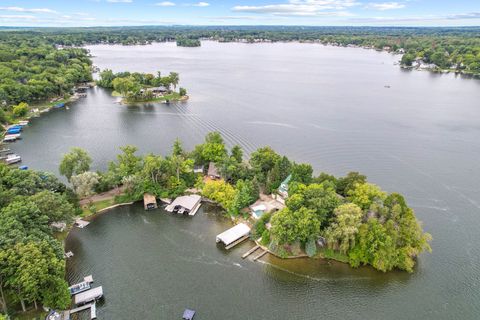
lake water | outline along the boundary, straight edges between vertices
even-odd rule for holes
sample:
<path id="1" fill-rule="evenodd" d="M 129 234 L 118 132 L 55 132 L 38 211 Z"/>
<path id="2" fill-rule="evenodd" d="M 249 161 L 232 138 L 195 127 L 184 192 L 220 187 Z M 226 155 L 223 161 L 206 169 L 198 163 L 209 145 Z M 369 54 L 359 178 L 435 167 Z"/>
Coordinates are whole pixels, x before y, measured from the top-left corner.
<path id="1" fill-rule="evenodd" d="M 191 98 L 187 103 L 122 106 L 102 88 L 90 89 L 87 97 L 71 105 L 69 110 L 55 110 L 33 121 L 13 148 L 30 167 L 56 172 L 62 155 L 73 145 L 88 149 L 94 159 L 94 168 L 102 169 L 118 152 L 118 146 L 136 144 L 142 152 L 167 153 L 178 136 L 188 149 L 201 142 L 208 131 L 219 130 L 229 145 L 239 144 L 248 152 L 266 144 L 298 162 L 310 162 L 316 170 L 340 175 L 359 170 L 384 189 L 403 193 L 428 232 L 433 235 L 433 253 L 422 255 L 414 274 L 395 272 L 384 274 L 368 268 L 352 269 L 345 265 L 320 261 L 275 261 L 269 256 L 261 262 L 240 259 L 249 243 L 226 253 L 215 246 L 214 236 L 229 225 L 206 207 L 192 219 L 167 215 L 157 211 L 147 213 L 139 206 L 121 208 L 98 217 L 86 229 L 73 231 L 66 245 L 76 254 L 68 265 L 71 282 L 91 273 L 104 288 L 106 298 L 98 313 L 100 319 L 178 319 L 185 307 L 198 310 L 198 319 L 425 319 L 476 319 L 480 317 L 480 186 L 480 81 L 443 74 L 403 70 L 394 64 L 400 57 L 370 50 L 295 43 L 253 44 L 204 42 L 200 48 L 180 48 L 171 43 L 146 46 L 90 46 L 95 65 L 117 71 L 162 72 L 177 71 Z"/>

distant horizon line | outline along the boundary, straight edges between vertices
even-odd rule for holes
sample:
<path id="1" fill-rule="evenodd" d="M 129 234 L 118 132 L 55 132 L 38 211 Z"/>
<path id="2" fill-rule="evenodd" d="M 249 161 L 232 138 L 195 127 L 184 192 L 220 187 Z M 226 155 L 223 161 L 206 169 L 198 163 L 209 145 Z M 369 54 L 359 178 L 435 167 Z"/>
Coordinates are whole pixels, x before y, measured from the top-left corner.
<path id="1" fill-rule="evenodd" d="M 0 25 L 0 29 L 12 29 L 16 28 L 29 29 L 51 29 L 55 28 L 60 29 L 68 29 L 79 28 L 83 29 L 94 28 L 118 28 L 153 27 L 196 27 L 200 28 L 205 27 L 294 27 L 317 28 L 390 28 L 402 28 L 406 29 L 411 28 L 424 28 L 428 29 L 439 28 L 448 28 L 452 29 L 459 28 L 480 28 L 480 25 L 461 25 L 457 26 L 445 25 L 430 26 L 420 25 L 410 25 L 406 26 L 402 25 L 304 25 L 298 24 L 300 25 L 264 24 L 252 25 L 248 24 L 242 25 L 218 25 L 212 24 L 208 25 L 196 24 L 151 24 L 147 25 L 106 25 L 84 26 L 16 26 Z"/>

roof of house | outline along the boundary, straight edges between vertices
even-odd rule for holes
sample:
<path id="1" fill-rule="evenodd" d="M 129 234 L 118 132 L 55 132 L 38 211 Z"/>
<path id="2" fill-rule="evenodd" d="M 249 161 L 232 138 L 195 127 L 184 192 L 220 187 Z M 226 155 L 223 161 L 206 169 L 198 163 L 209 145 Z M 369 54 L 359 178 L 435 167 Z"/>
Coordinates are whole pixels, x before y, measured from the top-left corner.
<path id="1" fill-rule="evenodd" d="M 279 191 L 284 192 L 288 192 L 288 184 L 292 177 L 291 173 L 290 175 L 288 175 L 286 179 L 282 182 L 279 188 Z"/>
<path id="2" fill-rule="evenodd" d="M 144 202 L 147 203 L 156 203 L 156 199 L 154 195 L 146 193 L 144 195 Z"/>
<path id="3" fill-rule="evenodd" d="M 211 162 L 209 163 L 208 174 L 209 176 L 218 177 L 220 177 L 220 173 L 219 175 L 218 170 L 217 168 L 213 162 Z"/>

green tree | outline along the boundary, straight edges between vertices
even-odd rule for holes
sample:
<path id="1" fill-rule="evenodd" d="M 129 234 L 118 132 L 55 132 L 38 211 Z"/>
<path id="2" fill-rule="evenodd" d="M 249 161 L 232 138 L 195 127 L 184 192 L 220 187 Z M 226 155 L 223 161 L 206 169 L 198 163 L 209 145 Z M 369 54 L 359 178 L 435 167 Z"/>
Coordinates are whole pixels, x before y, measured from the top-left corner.
<path id="1" fill-rule="evenodd" d="M 140 170 L 141 166 L 141 158 L 135 155 L 136 151 L 138 150 L 136 146 L 128 145 L 120 148 L 122 153 L 117 156 L 118 165 L 117 166 L 118 172 L 121 177 L 125 177 L 136 174 Z"/>
<path id="2" fill-rule="evenodd" d="M 282 209 L 273 216 L 271 220 L 271 237 L 277 244 L 291 244 L 297 241 L 304 243 L 309 239 L 315 239 L 319 236 L 320 230 L 320 222 L 315 214 L 313 210 L 303 207 L 298 210 L 293 211 L 288 208 Z"/>
<path id="3" fill-rule="evenodd" d="M 29 197 L 28 200 L 35 204 L 40 211 L 42 215 L 48 216 L 48 221 L 49 223 L 61 221 L 67 222 L 67 223 L 71 221 L 75 213 L 75 210 L 71 203 L 67 200 L 66 196 L 61 194 L 55 193 L 51 191 L 46 190 Z"/>
<path id="4" fill-rule="evenodd" d="M 60 164 L 59 170 L 61 175 L 62 174 L 70 181 L 71 176 L 80 174 L 89 170 L 92 160 L 88 153 L 83 149 L 75 147 L 70 150 L 70 152 L 64 155 Z"/>
<path id="5" fill-rule="evenodd" d="M 222 137 L 219 132 L 211 132 L 206 135 L 205 142 L 203 145 L 202 152 L 202 157 L 204 161 L 209 162 L 219 162 L 227 156 L 227 151 Z"/>
<path id="6" fill-rule="evenodd" d="M 93 195 L 95 186 L 99 183 L 99 175 L 95 172 L 88 171 L 77 175 L 72 176 L 71 181 L 73 188 L 75 192 L 80 198 L 84 198 Z"/>
<path id="7" fill-rule="evenodd" d="M 337 189 L 337 193 L 343 196 L 347 196 L 349 191 L 354 188 L 358 184 L 362 184 L 366 183 L 367 180 L 366 176 L 361 174 L 357 172 L 349 172 L 346 177 L 339 178 L 336 185 Z"/>
<path id="8" fill-rule="evenodd" d="M 355 246 L 356 235 L 361 224 L 363 213 L 360 207 L 352 203 L 348 203 L 339 206 L 334 211 L 334 217 L 333 221 L 325 231 L 325 237 L 330 248 L 339 249 L 342 253 L 346 253 L 351 248 Z"/>
<path id="9" fill-rule="evenodd" d="M 26 116 L 29 111 L 29 107 L 27 103 L 23 102 L 22 102 L 17 105 L 13 107 L 13 114 L 17 117 L 21 117 Z"/>
<path id="10" fill-rule="evenodd" d="M 383 203 L 383 200 L 386 198 L 387 194 L 381 190 L 378 186 L 369 183 L 360 184 L 356 185 L 354 189 L 350 189 L 348 193 L 348 199 L 353 203 L 359 206 L 363 210 L 368 210 L 374 204 L 379 203 Z"/>
<path id="11" fill-rule="evenodd" d="M 243 152 L 242 148 L 238 145 L 235 145 L 231 150 L 231 157 L 236 160 L 237 163 L 241 163 L 243 160 Z"/>
<path id="12" fill-rule="evenodd" d="M 298 164 L 294 163 L 292 168 L 291 171 L 292 177 L 292 181 L 301 182 L 299 183 L 307 184 L 311 183 L 312 179 L 313 169 L 311 165 L 309 164 Z"/>

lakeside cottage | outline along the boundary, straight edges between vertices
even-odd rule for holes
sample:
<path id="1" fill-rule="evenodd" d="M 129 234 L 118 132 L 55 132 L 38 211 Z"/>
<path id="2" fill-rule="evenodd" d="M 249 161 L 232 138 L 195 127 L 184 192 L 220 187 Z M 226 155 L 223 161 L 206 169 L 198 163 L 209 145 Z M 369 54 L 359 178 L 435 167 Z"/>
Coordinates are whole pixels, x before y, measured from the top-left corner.
<path id="1" fill-rule="evenodd" d="M 209 163 L 208 174 L 207 172 L 208 177 L 214 180 L 220 179 L 221 177 L 220 173 L 219 175 L 218 169 L 214 163 L 212 162 Z"/>
<path id="2" fill-rule="evenodd" d="M 288 197 L 288 185 L 292 177 L 291 173 L 280 185 L 280 186 L 278 189 L 278 194 L 276 198 L 276 200 L 282 203 L 283 204 L 285 204 L 285 201 Z"/>

